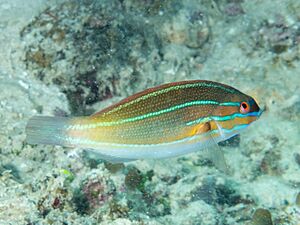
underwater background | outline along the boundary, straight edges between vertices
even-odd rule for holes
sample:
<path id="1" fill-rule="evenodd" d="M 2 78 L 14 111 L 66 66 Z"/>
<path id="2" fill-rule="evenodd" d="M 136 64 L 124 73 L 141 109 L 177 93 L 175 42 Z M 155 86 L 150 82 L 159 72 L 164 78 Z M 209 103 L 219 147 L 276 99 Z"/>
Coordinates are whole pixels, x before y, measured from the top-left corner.
<path id="1" fill-rule="evenodd" d="M 207 225 L 236 224 L 268 225 L 273 224 L 300 225 L 300 0 L 187 0 L 79 0 L 75 1 L 49 0 L 26 1 L 22 0 L 0 0 L 0 224 L 31 224 L 187 224 Z M 200 151 L 175 158 L 156 160 L 140 160 L 128 163 L 113 164 L 91 158 L 78 150 L 46 145 L 30 145 L 26 143 L 25 127 L 29 118 L 35 115 L 66 116 L 89 115 L 124 98 L 144 89 L 165 83 L 192 79 L 211 80 L 230 85 L 255 98 L 265 110 L 260 119 L 239 135 L 221 144 L 228 164 L 232 173 L 227 175 L 217 169 Z"/>

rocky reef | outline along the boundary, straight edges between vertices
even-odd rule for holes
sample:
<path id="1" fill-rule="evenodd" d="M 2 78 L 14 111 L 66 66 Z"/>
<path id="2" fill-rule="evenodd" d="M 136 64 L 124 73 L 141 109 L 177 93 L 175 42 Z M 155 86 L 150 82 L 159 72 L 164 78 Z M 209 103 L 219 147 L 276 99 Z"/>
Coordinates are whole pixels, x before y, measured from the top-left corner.
<path id="1" fill-rule="evenodd" d="M 202 0 L 176 1 L 164 0 L 140 0 L 36 1 L 25 6 L 21 0 L 0 0 L 0 47 L 0 119 L 0 224 L 206 224 L 247 224 L 264 225 L 268 224 L 297 225 L 300 220 L 300 154 L 299 150 L 300 116 L 300 78 L 299 74 L 300 4 L 298 0 L 279 1 L 227 0 L 210 1 Z M 187 79 L 207 79 L 229 84 L 256 98 L 265 110 L 259 121 L 237 137 L 220 144 L 232 175 L 227 175 L 219 171 L 199 152 L 172 159 L 152 160 L 142 160 L 128 163 L 112 164 L 90 156 L 80 149 L 69 149 L 56 146 L 28 145 L 25 140 L 25 127 L 28 119 L 36 114 L 65 116 L 89 115 L 127 96 L 155 85 Z"/>

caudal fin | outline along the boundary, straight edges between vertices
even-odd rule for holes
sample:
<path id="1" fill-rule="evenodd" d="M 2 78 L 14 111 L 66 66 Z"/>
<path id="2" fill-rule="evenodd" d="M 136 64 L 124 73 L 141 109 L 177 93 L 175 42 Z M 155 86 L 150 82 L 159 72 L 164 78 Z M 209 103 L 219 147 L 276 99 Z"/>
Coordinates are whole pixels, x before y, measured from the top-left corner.
<path id="1" fill-rule="evenodd" d="M 30 144 L 41 144 L 58 145 L 65 146 L 66 144 L 65 140 L 66 140 L 65 130 L 68 125 L 70 118 L 66 117 L 58 117 L 38 116 L 33 116 L 28 122 L 26 128 L 26 136 L 27 134 L 26 141 Z"/>

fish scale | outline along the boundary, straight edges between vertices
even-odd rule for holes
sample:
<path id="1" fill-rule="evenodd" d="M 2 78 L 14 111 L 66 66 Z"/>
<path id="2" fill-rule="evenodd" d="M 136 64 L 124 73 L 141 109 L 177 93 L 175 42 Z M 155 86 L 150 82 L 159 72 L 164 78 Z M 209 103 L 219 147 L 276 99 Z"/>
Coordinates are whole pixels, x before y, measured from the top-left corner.
<path id="1" fill-rule="evenodd" d="M 67 117 L 63 118 L 36 116 L 29 120 L 26 131 L 28 142 L 34 144 L 49 144 L 92 149 L 101 155 L 130 159 L 157 158 L 175 156 L 198 150 L 208 145 L 213 138 L 215 142 L 223 141 L 240 132 L 257 119 L 262 112 L 255 100 L 251 97 L 230 86 L 212 81 L 198 80 L 171 83 L 148 89 L 127 98 L 88 117 Z"/>

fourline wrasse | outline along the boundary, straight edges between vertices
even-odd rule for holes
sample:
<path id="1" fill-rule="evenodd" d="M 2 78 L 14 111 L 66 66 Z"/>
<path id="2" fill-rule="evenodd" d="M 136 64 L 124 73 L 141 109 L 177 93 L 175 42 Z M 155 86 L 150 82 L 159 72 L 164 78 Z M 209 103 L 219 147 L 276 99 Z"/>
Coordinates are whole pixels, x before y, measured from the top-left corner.
<path id="1" fill-rule="evenodd" d="M 35 116 L 29 120 L 26 130 L 28 144 L 46 144 L 89 149 L 103 158 L 112 161 L 127 161 L 139 159 L 160 158 L 173 157 L 202 149 L 231 137 L 239 133 L 247 127 L 261 115 L 262 111 L 254 99 L 232 87 L 217 82 L 199 80 L 171 83 L 148 89 L 127 98 L 97 113 L 87 117 L 57 117 Z"/>

